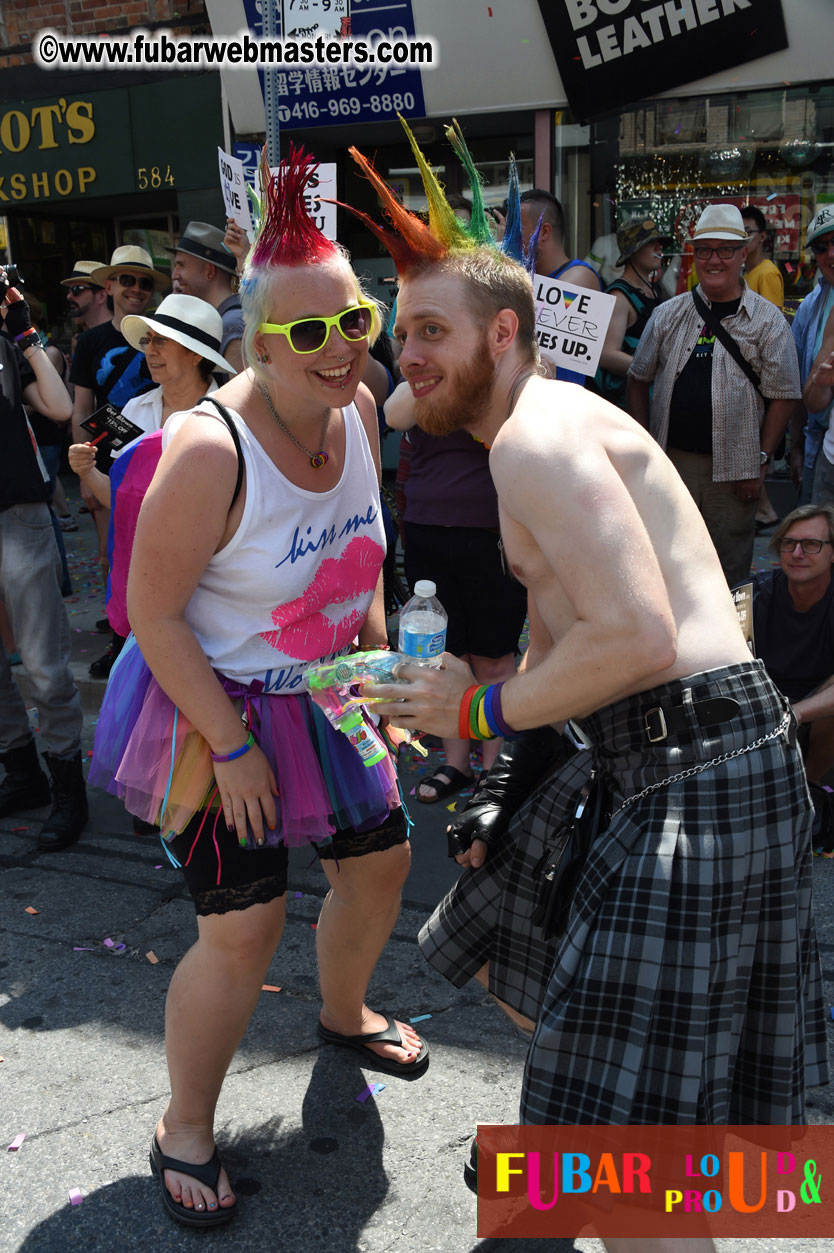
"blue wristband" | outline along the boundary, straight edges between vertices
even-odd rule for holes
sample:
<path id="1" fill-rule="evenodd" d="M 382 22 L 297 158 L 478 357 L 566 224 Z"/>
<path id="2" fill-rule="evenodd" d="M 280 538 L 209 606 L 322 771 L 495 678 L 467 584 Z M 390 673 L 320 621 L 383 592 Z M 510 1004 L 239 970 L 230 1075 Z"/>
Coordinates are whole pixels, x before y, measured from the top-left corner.
<path id="1" fill-rule="evenodd" d="M 239 758 L 248 752 L 255 744 L 254 736 L 250 730 L 244 745 L 230 754 L 222 755 L 217 755 L 210 752 L 211 760 L 216 763 L 224 763 L 232 761 Z"/>

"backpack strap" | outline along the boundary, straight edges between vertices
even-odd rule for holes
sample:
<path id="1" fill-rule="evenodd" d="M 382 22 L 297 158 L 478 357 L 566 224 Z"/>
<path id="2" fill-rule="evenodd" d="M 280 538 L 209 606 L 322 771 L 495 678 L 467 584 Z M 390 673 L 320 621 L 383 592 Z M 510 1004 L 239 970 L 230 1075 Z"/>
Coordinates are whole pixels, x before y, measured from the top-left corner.
<path id="1" fill-rule="evenodd" d="M 227 408 L 211 396 L 204 396 L 197 404 L 209 402 L 213 404 L 228 427 L 233 440 L 237 457 L 237 476 L 233 495 L 230 506 L 230 510 L 234 505 L 240 493 L 243 480 L 244 468 L 244 462 L 239 434 L 233 419 Z"/>

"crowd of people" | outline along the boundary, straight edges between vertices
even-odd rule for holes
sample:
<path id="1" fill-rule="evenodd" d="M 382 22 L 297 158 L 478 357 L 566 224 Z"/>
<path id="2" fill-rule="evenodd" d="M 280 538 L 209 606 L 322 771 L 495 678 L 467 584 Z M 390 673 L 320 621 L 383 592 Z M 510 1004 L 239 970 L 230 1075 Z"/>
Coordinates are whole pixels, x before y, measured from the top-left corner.
<path id="1" fill-rule="evenodd" d="M 357 277 L 344 250 L 317 230 L 303 203 L 316 162 L 293 148 L 265 189 L 252 248 L 237 228 L 189 222 L 173 252 L 172 280 L 136 245 L 117 247 L 108 264 L 79 259 L 65 282 L 72 317 L 84 321 L 66 383 L 45 350 L 20 291 L 3 282 L 0 393 L 10 452 L 0 473 L 0 595 L 38 707 L 47 781 L 5 649 L 0 649 L 0 816 L 53 802 L 37 844 L 52 852 L 76 842 L 87 819 L 79 697 L 70 673 L 60 554 L 49 506 L 51 476 L 32 437 L 26 408 L 73 429 L 69 457 L 109 569 L 107 616 L 112 646 L 91 672 L 107 679 L 88 781 L 121 797 L 141 833 L 157 831 L 195 901 L 197 938 L 172 977 L 165 1021 L 171 1096 L 152 1137 L 150 1160 L 168 1216 L 197 1228 L 228 1222 L 238 1205 L 214 1141 L 214 1107 L 283 930 L 289 847 L 311 846 L 329 883 L 316 932 L 323 1042 L 360 1053 L 364 1065 L 412 1077 L 426 1071 L 429 1047 L 412 1027 L 366 1005 L 367 985 L 395 923 L 409 864 L 407 825 L 391 755 L 367 767 L 304 690 L 304 669 L 320 659 L 389 646 L 382 577 L 387 544 L 380 503 L 379 409 L 411 442 L 402 518 L 408 579 L 433 578 L 450 618 L 443 668 L 400 665 L 397 682 L 364 690 L 385 722 L 442 738 L 446 761 L 420 785 L 417 800 L 432 804 L 470 785 L 475 794 L 448 834 L 463 873 L 418 937 L 425 958 L 457 986 L 477 978 L 532 1037 L 522 1084 L 523 1123 L 795 1123 L 804 1121 L 805 1086 L 827 1080 L 821 985 L 810 893 L 812 803 L 834 763 L 832 619 L 834 436 L 828 429 L 834 391 L 834 213 L 823 207 L 807 227 L 821 277 L 790 326 L 759 210 L 708 204 L 693 230 L 695 287 L 669 299 L 660 284 L 662 235 L 651 218 L 620 226 L 613 314 L 595 380 L 540 358 L 530 272 L 599 292 L 600 273 L 567 251 L 560 202 L 539 188 L 514 197 L 491 222 L 478 184 L 464 206 L 449 203 L 411 138 L 428 193 L 428 221 L 408 212 L 360 153 L 354 156 L 384 203 L 386 226 L 357 213 L 394 257 L 400 285 L 389 328 L 403 387 L 372 354 L 385 314 Z M 753 580 L 756 659 L 751 657 L 730 590 L 749 580 L 756 527 L 777 526 L 770 545 L 779 566 Z M 760 493 L 787 431 L 795 480 L 809 501 L 781 521 Z M 108 405 L 135 428 L 127 445 L 102 453 L 82 424 Z M 482 753 L 479 777 L 469 765 L 473 740 Z M 516 663 L 525 615 L 530 642 Z"/>

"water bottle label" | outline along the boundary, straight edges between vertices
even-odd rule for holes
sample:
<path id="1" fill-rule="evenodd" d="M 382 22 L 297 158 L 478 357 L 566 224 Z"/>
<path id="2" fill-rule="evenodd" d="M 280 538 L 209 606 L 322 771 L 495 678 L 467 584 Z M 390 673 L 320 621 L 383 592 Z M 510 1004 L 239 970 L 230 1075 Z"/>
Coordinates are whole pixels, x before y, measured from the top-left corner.
<path id="1" fill-rule="evenodd" d="M 409 656 L 419 659 L 433 658 L 443 653 L 445 645 L 445 631 L 431 634 L 421 634 L 403 631 L 400 642 L 400 651 Z"/>

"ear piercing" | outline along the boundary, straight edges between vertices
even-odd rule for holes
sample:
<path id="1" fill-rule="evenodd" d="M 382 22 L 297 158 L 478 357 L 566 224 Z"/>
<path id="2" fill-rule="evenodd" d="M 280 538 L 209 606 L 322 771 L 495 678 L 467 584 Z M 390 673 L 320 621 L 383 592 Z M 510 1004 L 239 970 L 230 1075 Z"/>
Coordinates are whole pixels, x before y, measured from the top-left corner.
<path id="1" fill-rule="evenodd" d="M 256 360 L 261 364 L 266 364 L 270 362 L 269 356 L 265 354 L 256 354 Z"/>

